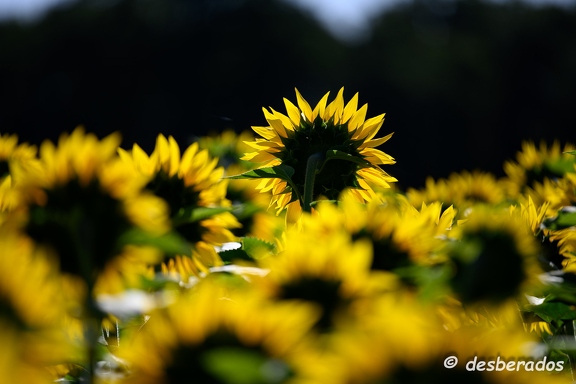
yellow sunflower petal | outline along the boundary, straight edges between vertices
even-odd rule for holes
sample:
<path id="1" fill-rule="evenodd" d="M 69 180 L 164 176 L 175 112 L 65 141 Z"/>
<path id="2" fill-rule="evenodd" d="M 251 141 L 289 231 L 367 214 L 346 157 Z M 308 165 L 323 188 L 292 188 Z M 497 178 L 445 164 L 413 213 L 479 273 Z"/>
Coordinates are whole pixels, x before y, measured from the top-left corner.
<path id="1" fill-rule="evenodd" d="M 369 104 L 364 104 L 361 108 L 356 111 L 348 123 L 348 128 L 349 132 L 353 132 L 354 131 L 363 124 L 366 116 L 368 105 Z"/>
<path id="2" fill-rule="evenodd" d="M 393 133 L 391 133 L 386 136 L 381 138 L 380 138 L 368 141 L 365 141 L 359 148 L 361 149 L 369 147 L 375 147 L 379 146 L 387 141 L 392 137 Z"/>
<path id="3" fill-rule="evenodd" d="M 366 160 L 373 164 L 395 164 L 395 161 L 393 157 L 377 149 L 373 148 L 366 148 L 360 152 L 364 156 Z"/>
<path id="4" fill-rule="evenodd" d="M 335 99 L 326 107 L 324 115 L 322 116 L 323 120 L 328 121 L 332 117 L 334 117 L 334 123 L 339 125 L 342 112 L 344 108 L 344 100 L 343 96 L 344 88 L 343 86 L 339 91 Z"/>
<path id="5" fill-rule="evenodd" d="M 385 114 L 380 115 L 376 116 L 365 121 L 363 125 L 361 130 L 357 131 L 354 136 L 354 139 L 367 141 L 373 138 L 378 131 L 382 125 L 384 121 Z"/>
<path id="6" fill-rule="evenodd" d="M 253 126 L 252 129 L 258 134 L 265 139 L 269 140 L 273 140 L 278 137 L 275 135 L 273 130 L 269 127 L 263 127 Z M 246 140 L 245 143 L 249 143 Z"/>
<path id="7" fill-rule="evenodd" d="M 330 92 L 327 92 L 318 103 L 314 109 L 312 115 L 312 121 L 313 121 L 319 116 L 324 116 L 326 105 Z"/>
<path id="8" fill-rule="evenodd" d="M 289 117 L 291 121 L 294 126 L 299 126 L 300 122 L 301 115 L 300 114 L 300 110 L 291 102 L 287 99 L 285 98 L 283 99 Z"/>
<path id="9" fill-rule="evenodd" d="M 357 110 L 358 102 L 358 97 L 359 95 L 360 94 L 356 93 L 353 98 L 349 101 L 344 110 L 341 123 L 344 123 L 348 121 Z"/>
<path id="10" fill-rule="evenodd" d="M 313 115 L 312 110 L 308 102 L 301 96 L 300 92 L 296 89 L 295 88 L 297 98 L 297 102 L 300 109 L 304 114 L 304 115 L 309 122 L 313 122 Z"/>
<path id="11" fill-rule="evenodd" d="M 266 119 L 270 125 L 278 135 L 282 137 L 287 138 L 288 136 L 286 132 L 285 127 L 281 120 L 280 120 L 273 114 L 269 112 L 264 108 L 263 107 L 264 114 Z M 287 120 L 291 123 L 289 119 Z"/>

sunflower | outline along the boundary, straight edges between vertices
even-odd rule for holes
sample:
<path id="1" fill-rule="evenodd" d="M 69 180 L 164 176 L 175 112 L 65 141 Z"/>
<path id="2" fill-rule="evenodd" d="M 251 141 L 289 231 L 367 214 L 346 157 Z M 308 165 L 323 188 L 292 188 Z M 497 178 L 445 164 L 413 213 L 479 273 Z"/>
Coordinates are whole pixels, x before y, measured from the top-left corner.
<path id="1" fill-rule="evenodd" d="M 441 249 L 444 243 L 440 236 L 445 236 L 454 219 L 455 213 L 451 206 L 441 212 L 441 203 L 432 204 L 428 206 L 423 204 L 420 211 L 413 207 L 401 194 L 394 199 L 395 204 L 380 204 L 373 202 L 366 204 L 359 204 L 349 194 L 344 193 L 337 208 L 327 202 L 321 202 L 317 208 L 318 212 L 314 219 L 306 222 L 306 226 L 302 231 L 311 231 L 316 234 L 327 231 L 332 232 L 344 227 L 353 240 L 367 239 L 372 246 L 373 256 L 370 268 L 374 270 L 387 271 L 416 264 L 429 266 L 442 260 Z"/>
<path id="2" fill-rule="evenodd" d="M 150 313 L 150 319 L 118 351 L 119 357 L 126 360 L 130 367 L 131 375 L 123 382 L 145 384 L 167 384 L 189 382 L 214 383 L 284 383 L 297 382 L 307 365 L 305 361 L 306 349 L 304 340 L 317 316 L 317 310 L 303 303 L 276 303 L 265 300 L 253 291 L 242 290 L 242 294 L 224 294 L 223 288 L 211 282 L 205 281 L 181 297 L 168 308 Z"/>
<path id="3" fill-rule="evenodd" d="M 213 247 L 236 239 L 231 230 L 240 226 L 235 217 L 224 209 L 218 210 L 217 208 L 231 205 L 226 198 L 226 181 L 222 180 L 223 168 L 217 166 L 218 158 L 211 158 L 207 150 L 200 150 L 198 142 L 191 144 L 181 156 L 179 146 L 173 137 L 166 137 L 160 134 L 157 138 L 154 150 L 149 157 L 136 143 L 130 151 L 118 149 L 121 158 L 135 170 L 139 178 L 144 178 L 145 189 L 168 203 L 171 220 L 176 231 L 193 245 L 193 256 L 198 268 L 203 269 L 208 266 L 223 264 Z M 199 208 L 215 209 L 210 213 L 201 220 L 191 219 L 191 212 Z"/>
<path id="4" fill-rule="evenodd" d="M 26 143 L 18 143 L 18 135 L 0 134 L 0 179 L 10 174 L 13 175 L 19 171 L 24 170 L 33 164 L 35 159 L 37 148 Z"/>
<path id="5" fill-rule="evenodd" d="M 92 290 L 96 276 L 116 256 L 123 251 L 122 236 L 131 228 L 139 228 L 159 235 L 168 230 L 166 207 L 162 200 L 141 191 L 142 183 L 130 176 L 134 172 L 119 160 L 115 153 L 121 137 L 116 133 L 99 140 L 94 134 L 85 134 L 83 128 L 78 128 L 71 134 L 61 134 L 57 145 L 47 140 L 40 147 L 38 172 L 28 172 L 19 184 L 19 190 L 25 198 L 28 217 L 24 230 L 37 244 L 55 251 L 61 271 L 82 278 Z"/>
<path id="6" fill-rule="evenodd" d="M 344 230 L 326 225 L 318 225 L 317 217 L 303 215 L 300 220 L 305 222 L 300 229 L 295 226 L 287 231 L 283 239 L 283 245 L 279 254 L 259 260 L 260 267 L 271 270 L 268 275 L 257 282 L 268 296 L 280 301 L 293 300 L 313 303 L 321 309 L 321 315 L 314 328 L 321 333 L 329 333 L 340 328 L 355 317 L 354 304 L 383 290 L 395 289 L 397 284 L 393 275 L 374 275 L 369 268 L 372 262 L 372 248 L 369 242 L 365 240 L 353 241 L 349 233 Z"/>
<path id="7" fill-rule="evenodd" d="M 34 168 L 37 164 L 36 154 L 37 148 L 26 143 L 18 143 L 18 139 L 17 135 L 0 134 L 0 212 L 13 210 L 19 204 L 21 200 L 20 194 L 15 190 L 14 186 L 26 171 Z"/>
<path id="8" fill-rule="evenodd" d="M 517 153 L 516 161 L 507 161 L 504 165 L 504 170 L 507 176 L 505 180 L 508 192 L 510 196 L 515 197 L 522 193 L 533 194 L 535 189 L 541 188 L 545 181 L 554 182 L 561 178 L 567 173 L 576 173 L 575 169 L 576 157 L 567 153 L 576 148 L 573 144 L 567 143 L 562 150 L 559 141 L 554 141 L 552 145 L 548 146 L 543 140 L 538 147 L 532 142 L 527 141 L 522 143 L 522 150 Z"/>
<path id="9" fill-rule="evenodd" d="M 207 150 L 211 156 L 218 159 L 218 164 L 226 169 L 234 165 L 247 170 L 253 166 L 253 163 L 242 160 L 243 154 L 252 149 L 246 142 L 254 141 L 254 137 L 251 131 L 244 131 L 237 133 L 232 130 L 225 130 L 218 134 L 211 134 L 198 139 L 199 148 Z"/>
<path id="10" fill-rule="evenodd" d="M 476 204 L 498 205 L 505 202 L 506 196 L 503 184 L 490 173 L 478 171 L 470 172 L 465 171 L 458 173 L 453 173 L 446 179 L 441 179 L 435 180 L 430 177 L 426 179 L 425 188 L 421 190 L 409 188 L 407 192 L 407 196 L 410 202 L 416 207 L 420 207 L 423 203 L 428 204 L 436 202 L 441 202 L 445 207 L 454 206 L 458 212 L 462 213 L 468 208 Z"/>
<path id="11" fill-rule="evenodd" d="M 73 346 L 61 327 L 61 321 L 65 314 L 63 297 L 60 293 L 59 276 L 52 264 L 48 255 L 34 248 L 33 243 L 27 238 L 11 231 L 3 231 L 0 238 L 0 374 L 4 382 L 48 383 L 50 379 L 45 366 L 60 363 L 73 356 Z"/>
<path id="12" fill-rule="evenodd" d="M 451 284 L 461 301 L 466 304 L 485 301 L 493 303 L 498 303 L 516 295 L 530 284 L 536 283 L 537 275 L 541 272 L 537 262 L 538 244 L 531 230 L 529 223 L 516 212 L 509 213 L 501 209 L 478 206 L 472 209 L 465 222 L 453 229 L 454 237 L 459 240 L 452 243 L 448 251 L 452 263 L 453 273 Z"/>
<path id="13" fill-rule="evenodd" d="M 226 199 L 230 201 L 233 208 L 232 212 L 242 226 L 232 229 L 232 233 L 239 237 L 255 237 L 273 243 L 281 231 L 284 224 L 283 220 L 277 216 L 269 209 L 270 197 L 269 193 L 259 193 L 257 187 L 260 181 L 256 180 L 227 178 Z M 256 165 L 252 162 L 240 160 L 244 153 L 252 148 L 245 143 L 254 140 L 252 132 L 244 131 L 238 134 L 231 130 L 227 130 L 219 134 L 200 138 L 198 142 L 201 148 L 208 150 L 211 156 L 218 159 L 218 164 L 225 169 L 225 175 L 235 175 L 247 171 Z"/>
<path id="14" fill-rule="evenodd" d="M 441 320 L 433 312 L 434 308 L 429 307 L 409 296 L 395 295 L 384 295 L 371 303 L 371 312 L 366 314 L 356 326 L 333 336 L 331 347 L 331 368 L 337 372 L 337 377 L 329 382 L 362 384 L 377 383 L 438 383 L 453 382 L 488 383 L 531 383 L 539 379 L 543 382 L 565 383 L 570 382 L 563 376 L 554 377 L 542 372 L 505 371 L 492 369 L 476 370 L 468 369 L 472 360 L 496 360 L 498 355 L 502 359 L 535 360 L 535 352 L 527 348 L 536 341 L 533 336 L 525 333 L 519 321 L 515 304 L 515 321 L 511 323 L 506 321 L 495 324 L 489 324 L 485 322 L 475 323 L 468 320 L 465 325 L 454 330 L 447 330 Z M 447 360 L 450 355 L 460 360 L 451 368 L 447 368 L 453 360 Z"/>
<path id="15" fill-rule="evenodd" d="M 397 181 L 381 169 L 380 164 L 395 164 L 394 158 L 375 148 L 389 140 L 392 134 L 377 139 L 373 139 L 384 122 L 384 114 L 365 120 L 367 104 L 358 109 L 358 93 L 345 106 L 342 87 L 334 100 L 327 106 L 328 92 L 313 109 L 296 89 L 297 106 L 284 98 L 288 116 L 271 109 L 262 108 L 269 127 L 253 127 L 254 131 L 263 138 L 247 143 L 257 151 L 248 154 L 242 159 L 257 162 L 266 162 L 260 170 L 252 173 L 249 176 L 263 179 L 257 188 L 263 192 L 273 191 L 272 203 L 279 212 L 288 206 L 288 219 L 292 218 L 302 210 L 309 211 L 311 202 L 322 197 L 335 201 L 344 189 L 351 188 L 355 197 L 362 202 L 369 201 L 376 198 L 372 186 L 389 187 L 389 183 Z"/>

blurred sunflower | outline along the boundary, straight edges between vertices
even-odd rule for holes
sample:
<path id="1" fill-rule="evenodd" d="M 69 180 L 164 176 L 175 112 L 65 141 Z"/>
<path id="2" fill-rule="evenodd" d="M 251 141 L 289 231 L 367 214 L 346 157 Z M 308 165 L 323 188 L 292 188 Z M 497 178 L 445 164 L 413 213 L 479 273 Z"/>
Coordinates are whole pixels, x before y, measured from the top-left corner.
<path id="1" fill-rule="evenodd" d="M 270 271 L 266 277 L 258 281 L 263 291 L 270 297 L 280 301 L 291 300 L 311 302 L 321 309 L 321 315 L 315 326 L 316 330 L 325 333 L 337 329 L 354 317 L 354 304 L 382 290 L 396 289 L 396 279 L 392 276 L 377 276 L 371 273 L 372 252 L 370 243 L 364 239 L 353 243 L 350 235 L 342 229 L 326 231 L 322 228 L 313 229 L 311 225 L 304 224 L 305 230 L 294 228 L 288 230 L 283 239 L 283 247 L 279 254 L 259 260 L 260 265 Z M 315 221 L 314 217 L 305 214 L 301 219 L 311 223 Z"/>
<path id="2" fill-rule="evenodd" d="M 504 170 L 507 176 L 505 180 L 508 192 L 512 197 L 516 197 L 522 193 L 533 194 L 536 189 L 542 188 L 545 182 L 555 182 L 560 179 L 567 173 L 575 173 L 576 157 L 565 152 L 571 151 L 576 148 L 573 144 L 567 143 L 562 150 L 560 144 L 557 140 L 549 147 L 543 140 L 538 147 L 532 142 L 527 141 L 522 143 L 522 150 L 517 153 L 516 161 L 507 161 L 504 165 Z"/>
<path id="3" fill-rule="evenodd" d="M 441 202 L 445 207 L 454 206 L 459 213 L 463 213 L 468 208 L 476 204 L 496 205 L 504 202 L 506 197 L 503 184 L 490 173 L 478 171 L 470 172 L 465 171 L 458 173 L 453 173 L 446 179 L 441 179 L 435 180 L 430 177 L 426 179 L 425 188 L 421 190 L 409 188 L 407 192 L 407 196 L 410 202 L 416 207 L 420 207 L 423 203 L 428 204 L 436 202 Z"/>
<path id="4" fill-rule="evenodd" d="M 19 192 L 26 198 L 28 217 L 24 230 L 34 241 L 55 251 L 61 271 L 82 278 L 92 290 L 97 274 L 116 256 L 123 251 L 121 238 L 129 229 L 137 227 L 156 234 L 164 233 L 168 228 L 166 206 L 162 200 L 141 191 L 142 184 L 132 177 L 133 171 L 119 160 L 115 153 L 121 137 L 116 133 L 100 140 L 93 134 L 85 134 L 83 128 L 78 128 L 71 134 L 61 134 L 57 146 L 47 140 L 40 146 L 38 171 L 27 173 L 20 184 Z"/>
<path id="5" fill-rule="evenodd" d="M 63 297 L 60 293 L 59 277 L 48 256 L 34 247 L 30 239 L 4 230 L 0 237 L 0 376 L 5 383 L 49 383 L 51 378 L 45 366 L 62 363 L 74 355 L 73 346 L 61 327 L 61 322 L 65 314 Z"/>
<path id="6" fill-rule="evenodd" d="M 261 137 L 248 144 L 257 150 L 247 154 L 243 159 L 258 163 L 265 162 L 259 172 L 252 173 L 252 177 L 264 179 L 257 188 L 263 192 L 273 191 L 272 203 L 279 212 L 288 206 L 288 218 L 292 219 L 302 210 L 309 211 L 311 202 L 322 197 L 335 201 L 344 189 L 351 188 L 354 196 L 361 202 L 370 201 L 376 197 L 371 185 L 386 188 L 396 180 L 381 169 L 379 165 L 396 163 L 391 156 L 375 148 L 390 139 L 392 133 L 382 138 L 374 139 L 384 120 L 384 114 L 366 120 L 367 104 L 358 109 L 358 93 L 345 106 L 342 87 L 338 93 L 335 100 L 327 105 L 329 93 L 325 94 L 313 110 L 296 89 L 296 94 L 298 107 L 288 100 L 284 99 L 288 116 L 271 109 L 263 111 L 269 126 L 252 128 Z M 273 169 L 272 174 L 261 171 L 265 169 Z"/>
<path id="7" fill-rule="evenodd" d="M 453 224 L 455 213 L 451 206 L 441 212 L 441 203 L 432 204 L 428 206 L 424 204 L 419 212 L 401 194 L 396 197 L 397 204 L 379 204 L 374 202 L 366 204 L 359 204 L 344 193 L 338 208 L 326 202 L 318 204 L 318 214 L 307 223 L 303 231 L 310 231 L 316 234 L 329 229 L 333 231 L 340 227 L 345 228 L 353 240 L 367 239 L 372 245 L 373 255 L 370 269 L 375 270 L 388 271 L 414 264 L 431 265 L 442 260 L 441 251 L 444 242 L 441 238 Z M 324 230 L 313 229 L 320 226 L 324 226 Z"/>
<path id="8" fill-rule="evenodd" d="M 255 237 L 273 243 L 280 234 L 285 222 L 268 210 L 271 196 L 267 193 L 259 193 L 257 187 L 260 181 L 247 179 L 235 179 L 229 178 L 227 182 L 226 199 L 232 203 L 234 215 L 242 226 L 232 229 L 232 233 L 239 237 Z M 241 160 L 243 154 L 252 149 L 246 142 L 254 141 L 253 133 L 246 131 L 237 134 L 233 131 L 227 130 L 219 134 L 200 138 L 198 142 L 201 148 L 208 150 L 211 156 L 218 159 L 218 164 L 225 169 L 225 175 L 236 175 L 247 171 L 256 165 L 252 162 Z"/>
<path id="9" fill-rule="evenodd" d="M 252 148 L 246 143 L 254 140 L 253 132 L 245 131 L 237 133 L 232 130 L 225 130 L 218 134 L 211 134 L 198 139 L 199 148 L 207 150 L 212 158 L 218 158 L 218 165 L 227 169 L 231 166 L 235 166 L 247 170 L 252 168 L 253 163 L 241 159 L 245 153 Z"/>
<path id="10" fill-rule="evenodd" d="M 537 276 L 541 271 L 537 261 L 538 245 L 528 223 L 516 211 L 508 212 L 500 209 L 477 206 L 469 214 L 466 221 L 452 230 L 457 241 L 451 243 L 448 252 L 454 267 L 451 284 L 462 303 L 469 304 L 477 302 L 485 302 L 498 303 L 516 295 L 529 284 L 533 284 L 538 281 Z"/>
<path id="11" fill-rule="evenodd" d="M 0 134 L 0 178 L 2 178 L 11 175 L 18 177 L 18 173 L 27 169 L 34 161 L 36 156 L 37 148 L 26 143 L 18 143 L 18 135 Z"/>
<path id="12" fill-rule="evenodd" d="M 275 303 L 264 300 L 252 291 L 243 290 L 241 295 L 224 296 L 222 287 L 204 281 L 193 290 L 182 296 L 172 305 L 165 310 L 159 310 L 152 313 L 148 321 L 117 353 L 130 364 L 131 374 L 124 382 L 143 384 L 167 384 L 188 382 L 240 384 L 290 383 L 298 381 L 307 369 L 305 338 L 318 314 L 312 307 L 302 303 Z"/>
<path id="13" fill-rule="evenodd" d="M 17 135 L 0 134 L 0 212 L 14 209 L 21 202 L 21 195 L 15 190 L 14 185 L 22 176 L 24 172 L 26 172 L 38 164 L 36 157 L 37 148 L 26 143 L 18 143 L 18 139 Z"/>
<path id="14" fill-rule="evenodd" d="M 157 138 L 154 150 L 149 157 L 136 143 L 130 152 L 118 148 L 119 156 L 145 180 L 145 189 L 166 201 L 169 207 L 169 213 L 174 229 L 189 242 L 193 245 L 193 258 L 197 269 L 204 269 L 208 266 L 221 265 L 222 262 L 213 247 L 236 239 L 231 230 L 240 226 L 237 220 L 229 211 L 215 209 L 212 213 L 209 209 L 231 205 L 226 198 L 226 182 L 222 180 L 223 168 L 217 166 L 218 158 L 211 158 L 207 150 L 200 150 L 198 143 L 194 143 L 187 148 L 181 156 L 178 144 L 173 137 L 166 137 L 160 134 Z M 199 208 L 208 208 L 201 220 L 194 217 L 194 211 Z M 192 270 L 188 273 L 196 273 Z"/>
<path id="15" fill-rule="evenodd" d="M 517 305 L 511 301 L 497 311 L 487 310 L 485 319 L 476 312 L 456 328 L 447 327 L 442 318 L 434 314 L 437 308 L 418 301 L 407 295 L 381 295 L 372 302 L 370 308 L 355 326 L 333 336 L 330 352 L 332 360 L 330 364 L 340 377 L 329 382 L 362 384 L 385 383 L 439 383 L 454 382 L 479 383 L 529 383 L 537 381 L 559 383 L 568 383 L 567 377 L 562 375 L 556 376 L 541 372 L 525 372 L 522 368 L 508 372 L 502 369 L 498 371 L 485 369 L 467 369 L 467 364 L 476 357 L 477 361 L 497 360 L 497 356 L 508 361 L 512 358 L 529 361 L 537 359 L 537 350 L 533 349 L 536 340 L 534 336 L 525 332 L 519 317 Z M 450 368 L 445 364 L 454 360 L 446 360 L 450 355 L 460 360 Z M 459 308 L 458 313 L 466 317 L 465 311 Z"/>

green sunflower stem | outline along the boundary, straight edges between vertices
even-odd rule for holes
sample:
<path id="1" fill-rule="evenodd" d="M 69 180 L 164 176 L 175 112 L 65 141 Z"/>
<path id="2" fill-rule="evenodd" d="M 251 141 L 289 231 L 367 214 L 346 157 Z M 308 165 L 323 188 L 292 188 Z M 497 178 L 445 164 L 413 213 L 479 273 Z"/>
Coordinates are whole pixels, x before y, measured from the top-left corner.
<path id="1" fill-rule="evenodd" d="M 314 191 L 314 187 L 315 177 L 319 166 L 323 158 L 323 154 L 317 153 L 310 156 L 307 161 L 304 187 L 303 200 L 303 206 L 302 208 L 304 212 L 311 212 L 311 205 L 313 197 Z"/>

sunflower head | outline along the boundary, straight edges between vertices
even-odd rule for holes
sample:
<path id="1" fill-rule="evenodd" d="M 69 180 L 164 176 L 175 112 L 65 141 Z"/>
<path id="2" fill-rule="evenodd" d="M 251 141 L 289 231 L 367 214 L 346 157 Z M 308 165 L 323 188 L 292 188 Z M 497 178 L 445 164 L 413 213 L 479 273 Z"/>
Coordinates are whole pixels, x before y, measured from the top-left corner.
<path id="1" fill-rule="evenodd" d="M 302 301 L 312 303 L 321 310 L 321 316 L 315 324 L 315 329 L 322 333 L 331 333 L 355 317 L 355 303 L 364 298 L 372 296 L 381 289 L 395 289 L 397 285 L 393 277 L 372 274 L 370 268 L 372 256 L 371 246 L 367 240 L 352 241 L 351 235 L 341 228 L 332 227 L 323 220 L 318 222 L 317 218 L 305 213 L 301 218 L 302 228 L 295 226 L 286 231 L 282 250 L 276 255 L 261 259 L 259 264 L 270 271 L 266 277 L 258 282 L 266 294 L 278 301 Z"/>
<path id="2" fill-rule="evenodd" d="M 133 171 L 119 160 L 115 153 L 121 137 L 116 133 L 100 140 L 94 134 L 85 134 L 83 129 L 78 128 L 71 135 L 63 134 L 56 145 L 48 140 L 40 147 L 38 172 L 29 172 L 19 187 L 27 202 L 28 218 L 24 230 L 37 244 L 52 249 L 58 257 L 60 267 L 63 272 L 82 277 L 86 282 L 93 283 L 96 274 L 104 269 L 108 262 L 122 251 L 122 237 L 129 229 L 136 228 L 163 234 L 168 228 L 166 207 L 163 201 L 141 191 L 142 184 L 131 177 Z"/>
<path id="3" fill-rule="evenodd" d="M 446 179 L 435 179 L 428 177 L 425 183 L 425 188 L 419 190 L 410 187 L 407 192 L 407 196 L 410 202 L 416 207 L 420 207 L 423 203 L 428 204 L 436 202 L 441 202 L 444 207 L 453 206 L 457 209 L 457 212 L 464 213 L 466 209 L 476 204 L 496 205 L 505 203 L 505 191 L 503 183 L 490 173 L 478 171 L 469 172 L 465 171 L 457 173 L 453 173 Z"/>
<path id="4" fill-rule="evenodd" d="M 297 379 L 302 365 L 303 340 L 317 316 L 315 309 L 303 303 L 275 303 L 265 300 L 254 292 L 242 290 L 242 296 L 227 292 L 220 286 L 205 281 L 184 295 L 168 308 L 154 312 L 148 321 L 119 352 L 119 356 L 131 364 L 132 374 L 125 382 L 143 384 L 147 383 L 164 384 L 191 382 L 210 383 L 269 383 L 286 382 L 291 378 Z"/>
<path id="5" fill-rule="evenodd" d="M 60 327 L 62 319 L 65 315 L 65 303 L 60 291 L 60 277 L 54 268 L 48 255 L 34 247 L 30 239 L 14 232 L 4 230 L 0 235 L 0 304 L 0 374 L 5 382 L 48 383 L 50 378 L 45 370 L 45 365 L 57 363 L 70 357 L 72 350 L 70 341 Z"/>
<path id="6" fill-rule="evenodd" d="M 467 221 L 454 229 L 458 238 L 451 246 L 448 251 L 453 263 L 454 273 L 451 279 L 451 284 L 464 303 L 471 303 L 484 302 L 499 303 L 515 295 L 530 282 L 534 282 L 535 276 L 540 272 L 536 259 L 538 249 L 536 241 L 526 221 L 517 215 L 512 215 L 505 211 L 480 207 L 476 207 L 469 215 Z"/>
<path id="7" fill-rule="evenodd" d="M 193 246 L 193 255 L 198 262 L 206 266 L 218 265 L 222 262 L 212 246 L 235 240 L 232 229 L 240 226 L 235 217 L 224 206 L 229 206 L 230 202 L 225 198 L 227 182 L 222 179 L 224 169 L 218 165 L 218 158 L 212 158 L 207 149 L 200 149 L 199 143 L 194 143 L 187 147 L 182 154 L 178 144 L 173 137 L 160 134 L 157 138 L 155 147 L 151 155 L 146 154 L 136 143 L 130 152 L 119 148 L 120 158 L 135 170 L 136 177 L 144 179 L 144 189 L 167 202 L 169 209 L 169 215 L 174 229 Z M 188 273 L 195 273 L 192 268 Z"/>
<path id="8" fill-rule="evenodd" d="M 538 147 L 532 142 L 527 141 L 522 143 L 522 150 L 518 152 L 515 161 L 505 161 L 504 168 L 507 176 L 506 180 L 508 192 L 514 197 L 523 192 L 529 192 L 545 182 L 545 180 L 556 180 L 562 178 L 565 174 L 576 172 L 574 167 L 576 162 L 576 157 L 568 153 L 575 149 L 575 145 L 567 143 L 562 150 L 560 143 L 556 140 L 552 145 L 548 145 L 543 140 Z"/>
<path id="9" fill-rule="evenodd" d="M 265 179 L 258 187 L 262 192 L 273 191 L 272 203 L 280 211 L 290 205 L 294 209 L 310 210 L 310 203 L 322 197 L 335 201 L 344 189 L 351 188 L 358 201 L 371 201 L 376 196 L 371 186 L 389 187 L 388 183 L 397 181 L 378 166 L 382 164 L 394 164 L 394 159 L 385 153 L 374 148 L 388 140 L 392 134 L 377 139 L 373 139 L 384 122 L 384 114 L 366 120 L 367 104 L 358 109 L 358 93 L 345 105 L 342 88 L 334 101 L 327 105 L 329 92 L 323 97 L 313 110 L 296 89 L 297 105 L 284 98 L 287 116 L 272 109 L 263 109 L 265 117 L 270 126 L 252 128 L 261 137 L 248 144 L 257 150 L 246 155 L 243 159 L 255 162 L 266 162 L 261 168 L 244 176 Z"/>

